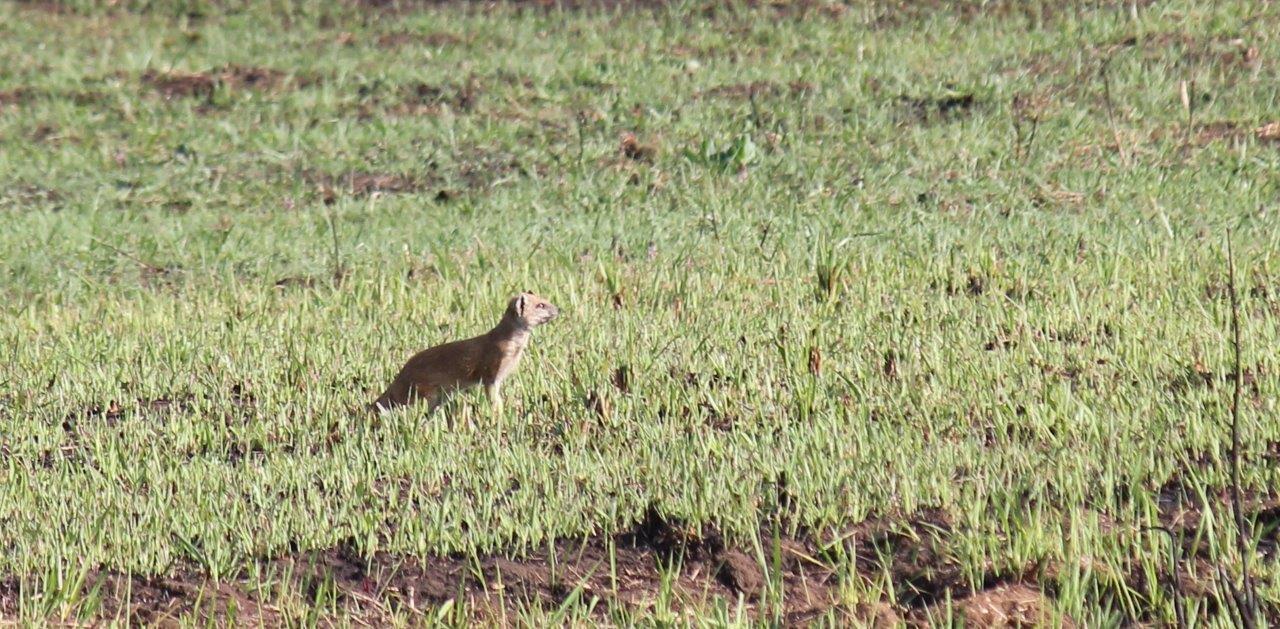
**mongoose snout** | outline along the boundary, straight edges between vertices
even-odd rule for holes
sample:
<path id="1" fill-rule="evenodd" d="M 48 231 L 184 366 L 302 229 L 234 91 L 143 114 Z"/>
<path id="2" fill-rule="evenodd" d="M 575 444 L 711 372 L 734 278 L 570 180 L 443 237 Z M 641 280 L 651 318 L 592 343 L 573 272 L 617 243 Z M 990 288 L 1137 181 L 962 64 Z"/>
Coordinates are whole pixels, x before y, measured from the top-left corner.
<path id="1" fill-rule="evenodd" d="M 526 291 L 511 299 L 499 323 L 487 333 L 471 338 L 435 346 L 417 353 L 407 361 L 387 389 L 372 405 L 373 409 L 383 411 L 399 406 L 425 400 L 433 411 L 444 396 L 450 392 L 482 384 L 495 409 L 500 412 L 502 407 L 501 386 L 519 362 L 533 328 L 558 318 L 560 309 L 543 297 Z"/>

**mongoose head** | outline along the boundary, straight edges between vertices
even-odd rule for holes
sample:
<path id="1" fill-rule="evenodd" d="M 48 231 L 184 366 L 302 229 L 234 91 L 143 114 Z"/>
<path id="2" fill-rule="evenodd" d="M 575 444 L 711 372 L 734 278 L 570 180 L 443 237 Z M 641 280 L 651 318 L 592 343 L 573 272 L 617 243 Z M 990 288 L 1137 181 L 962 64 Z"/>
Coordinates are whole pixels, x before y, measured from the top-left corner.
<path id="1" fill-rule="evenodd" d="M 541 296 L 526 291 L 511 300 L 506 316 L 512 317 L 517 321 L 530 328 L 549 322 L 558 316 L 559 310 L 556 306 Z"/>

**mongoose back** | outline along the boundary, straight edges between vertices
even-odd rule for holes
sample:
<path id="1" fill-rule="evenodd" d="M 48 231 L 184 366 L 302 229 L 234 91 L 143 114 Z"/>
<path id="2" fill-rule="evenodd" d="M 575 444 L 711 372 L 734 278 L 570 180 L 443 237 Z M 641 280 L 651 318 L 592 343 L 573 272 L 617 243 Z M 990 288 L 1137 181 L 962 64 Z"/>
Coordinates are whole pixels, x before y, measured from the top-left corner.
<path id="1" fill-rule="evenodd" d="M 517 365 L 527 345 L 532 329 L 557 317 L 560 309 L 544 298 L 529 292 L 524 292 L 511 300 L 500 322 L 487 333 L 468 339 L 446 343 L 419 352 L 410 358 L 386 390 L 371 406 L 372 410 L 381 411 L 416 402 L 427 401 L 433 411 L 448 393 L 482 383 L 496 411 L 502 410 L 501 385 Z"/>

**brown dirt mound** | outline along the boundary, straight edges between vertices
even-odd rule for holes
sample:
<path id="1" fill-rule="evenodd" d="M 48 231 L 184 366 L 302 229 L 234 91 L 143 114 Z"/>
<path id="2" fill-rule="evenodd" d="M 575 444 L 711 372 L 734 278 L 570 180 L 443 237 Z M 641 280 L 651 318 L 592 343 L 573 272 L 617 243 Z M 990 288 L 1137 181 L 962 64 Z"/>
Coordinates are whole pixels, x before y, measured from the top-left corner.
<path id="1" fill-rule="evenodd" d="M 634 132 L 626 131 L 621 135 L 619 151 L 622 157 L 635 161 L 649 163 L 653 162 L 657 154 L 657 148 L 651 144 L 641 142 Z"/>
<path id="2" fill-rule="evenodd" d="M 984 627 L 1036 627 L 1053 625 L 1055 619 L 1052 613 L 1052 605 L 1040 591 L 1030 586 L 1023 584 L 1006 585 L 1002 584 L 970 595 L 955 601 L 955 606 L 961 613 L 967 626 Z M 1062 626 L 1070 627 L 1070 622 L 1063 619 Z"/>
<path id="3" fill-rule="evenodd" d="M 953 528 L 949 513 L 935 509 L 924 509 L 913 514 L 904 519 L 877 517 L 870 518 L 847 532 L 846 536 L 854 542 L 852 550 L 858 558 L 858 564 L 891 574 L 898 590 L 899 602 L 909 609 L 930 607 L 945 599 L 950 594 L 967 591 L 964 573 L 961 566 L 947 550 L 944 540 Z"/>

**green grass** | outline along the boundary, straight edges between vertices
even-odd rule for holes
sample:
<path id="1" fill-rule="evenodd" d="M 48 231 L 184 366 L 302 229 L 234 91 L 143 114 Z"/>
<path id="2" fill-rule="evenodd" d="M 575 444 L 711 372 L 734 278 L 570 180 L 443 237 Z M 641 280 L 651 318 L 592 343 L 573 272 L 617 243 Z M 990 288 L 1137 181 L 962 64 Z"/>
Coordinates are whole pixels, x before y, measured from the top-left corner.
<path id="1" fill-rule="evenodd" d="M 837 16 L 759 8 L 601 12 L 442 8 L 399 12 L 286 2 L 241 6 L 84 7 L 63 15 L 7 2 L 0 12 L 0 220 L 0 575 L 34 580 L 49 596 L 16 614 L 27 620 L 75 614 L 80 595 L 50 584 L 97 567 L 157 575 L 183 564 L 222 580 L 259 560 L 354 539 L 361 549 L 413 556 L 537 551 L 550 540 L 625 530 L 651 504 L 692 524 L 712 524 L 745 549 L 779 507 L 773 484 L 784 474 L 792 500 L 785 533 L 829 539 L 874 515 L 902 519 L 934 507 L 953 522 L 939 544 L 970 586 L 1032 567 L 1055 612 L 1083 626 L 1173 619 L 1167 539 L 1141 529 L 1161 521 L 1160 489 L 1179 485 L 1215 495 L 1226 486 L 1231 353 L 1224 241 L 1233 232 L 1245 318 L 1244 486 L 1264 504 L 1276 498 L 1280 319 L 1280 144 L 1254 133 L 1280 116 L 1278 9 L 1258 2 L 1054 3 L 896 12 L 885 4 L 856 4 Z M 537 332 L 524 363 L 507 388 L 507 413 L 493 418 L 478 391 L 463 395 L 433 419 L 402 411 L 375 422 L 351 409 L 373 398 L 413 350 L 487 329 L 521 288 L 547 295 L 565 314 Z M 847 577 L 846 606 L 899 601 L 903 585 L 835 553 L 823 559 Z M 257 86 L 229 77 L 192 96 L 166 96 L 144 77 L 264 67 L 279 72 Z M 1236 565 L 1227 510 L 1201 520 L 1205 560 Z M 1273 516 L 1256 567 L 1265 605 L 1280 606 Z M 1230 625 L 1203 565 L 1187 604 L 1209 624 Z M 582 621 L 587 610 L 513 610 L 532 625 Z M 409 189 L 364 195 L 352 174 L 397 176 Z M 618 623 L 684 618 L 660 608 L 610 611 Z M 620 137 L 629 131 L 654 152 L 650 162 L 622 156 Z M 706 609 L 710 624 L 744 621 L 731 600 Z M 629 392 L 612 384 L 619 367 L 629 372 Z M 465 622 L 466 610 L 443 609 L 440 619 Z M 1189 81 L 1190 112 L 1178 92 Z"/>

